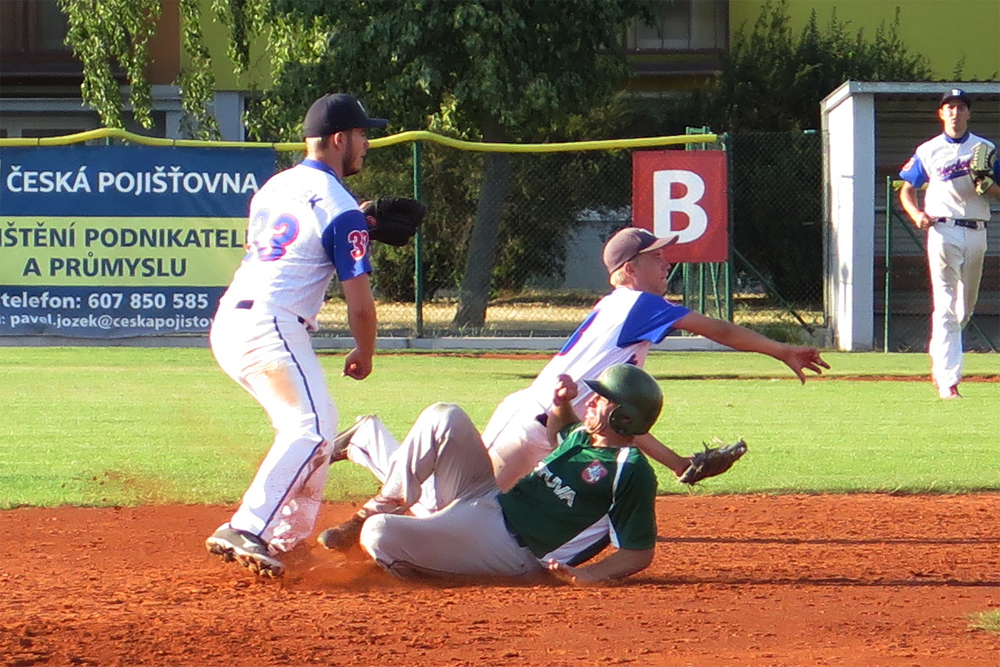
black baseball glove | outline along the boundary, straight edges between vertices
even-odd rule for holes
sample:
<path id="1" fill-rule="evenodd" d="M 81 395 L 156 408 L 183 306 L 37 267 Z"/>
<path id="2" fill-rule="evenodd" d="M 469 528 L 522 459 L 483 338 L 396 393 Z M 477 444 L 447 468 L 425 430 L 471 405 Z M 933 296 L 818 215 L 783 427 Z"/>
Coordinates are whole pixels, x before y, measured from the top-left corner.
<path id="1" fill-rule="evenodd" d="M 747 445 L 742 438 L 730 445 L 721 447 L 711 447 L 703 443 L 704 451 L 693 454 L 691 464 L 678 478 L 681 483 L 692 485 L 704 479 L 721 474 L 729 470 L 735 462 L 747 452 Z"/>
<path id="2" fill-rule="evenodd" d="M 973 146 L 973 153 L 969 168 L 978 194 L 983 195 L 996 181 L 994 177 L 994 170 L 997 159 L 996 149 L 983 142 L 979 142 Z"/>
<path id="3" fill-rule="evenodd" d="M 368 221 L 370 239 L 395 246 L 403 246 L 415 235 L 427 211 L 426 207 L 416 199 L 391 197 L 385 196 L 373 201 L 367 201 L 361 204 L 360 208 Z"/>

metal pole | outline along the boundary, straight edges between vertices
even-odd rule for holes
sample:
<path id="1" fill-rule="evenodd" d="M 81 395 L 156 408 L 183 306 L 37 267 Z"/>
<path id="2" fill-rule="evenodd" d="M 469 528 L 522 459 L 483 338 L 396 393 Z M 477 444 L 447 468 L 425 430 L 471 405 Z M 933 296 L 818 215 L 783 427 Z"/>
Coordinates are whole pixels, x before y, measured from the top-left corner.
<path id="1" fill-rule="evenodd" d="M 698 270 L 699 292 L 699 311 L 703 314 L 707 314 L 706 302 L 705 267 L 705 263 L 698 263 Z"/>
<path id="2" fill-rule="evenodd" d="M 727 239 L 728 250 L 724 269 L 725 279 L 725 320 L 733 322 L 733 274 L 732 270 L 733 260 L 732 250 L 733 236 L 733 203 L 732 190 L 728 176 L 733 173 L 732 164 L 733 158 L 731 136 L 728 132 L 722 135 L 722 147 L 726 155 L 727 177 L 727 216 L 728 234 Z"/>
<path id="3" fill-rule="evenodd" d="M 415 326 L 417 338 L 422 337 L 424 332 L 423 317 L 424 282 L 423 278 L 422 243 L 422 233 L 419 228 L 414 238 L 414 270 L 415 292 Z M 413 195 L 416 200 L 421 200 L 421 142 L 414 141 L 412 151 L 413 175 Z"/>
<path id="4" fill-rule="evenodd" d="M 885 248 L 884 267 L 885 271 L 884 282 L 884 314 L 883 333 L 884 339 L 883 350 L 887 354 L 890 350 L 890 330 L 891 310 L 890 306 L 891 288 L 891 234 L 893 210 L 892 203 L 892 177 L 887 175 L 886 180 L 885 234 Z"/>

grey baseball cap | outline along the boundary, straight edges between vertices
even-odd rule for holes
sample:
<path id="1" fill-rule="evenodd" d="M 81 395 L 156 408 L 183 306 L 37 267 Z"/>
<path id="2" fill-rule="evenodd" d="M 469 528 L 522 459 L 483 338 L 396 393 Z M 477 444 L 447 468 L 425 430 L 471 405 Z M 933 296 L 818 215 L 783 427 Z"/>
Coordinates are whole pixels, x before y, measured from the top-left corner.
<path id="1" fill-rule="evenodd" d="M 304 121 L 304 137 L 320 137 L 327 136 L 343 131 L 358 128 L 385 128 L 388 123 L 388 119 L 369 118 L 367 112 L 361 103 L 351 95 L 339 93 L 332 93 L 323 96 L 314 102 L 307 112 Z"/>
<path id="2" fill-rule="evenodd" d="M 635 227 L 628 227 L 619 231 L 608 240 L 604 247 L 603 254 L 603 261 L 609 274 L 613 273 L 625 264 L 641 254 L 665 248 L 677 242 L 678 237 L 658 238 L 646 229 Z"/>

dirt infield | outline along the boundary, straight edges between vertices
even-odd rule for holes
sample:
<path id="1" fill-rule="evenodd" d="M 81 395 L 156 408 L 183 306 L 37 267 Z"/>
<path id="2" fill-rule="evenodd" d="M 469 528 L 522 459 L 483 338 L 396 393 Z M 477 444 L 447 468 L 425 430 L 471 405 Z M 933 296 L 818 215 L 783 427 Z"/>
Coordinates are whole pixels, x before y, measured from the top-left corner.
<path id="1" fill-rule="evenodd" d="M 1000 636 L 969 628 L 968 614 L 1000 606 L 1000 493 L 965 496 L 669 496 L 658 500 L 660 539 L 654 566 L 625 585 L 584 589 L 552 584 L 513 586 L 500 584 L 425 586 L 396 582 L 357 555 L 344 559 L 311 547 L 291 557 L 289 575 L 278 581 L 258 580 L 236 565 L 216 561 L 203 551 L 202 540 L 227 518 L 231 508 L 186 506 L 92 509 L 20 509 L 0 513 L 0 665 L 288 665 L 459 666 L 659 665 L 705 667 L 809 667 L 820 665 L 871 667 L 996 667 L 1000 662 Z M 351 506 L 326 505 L 320 527 L 347 517 Z"/>

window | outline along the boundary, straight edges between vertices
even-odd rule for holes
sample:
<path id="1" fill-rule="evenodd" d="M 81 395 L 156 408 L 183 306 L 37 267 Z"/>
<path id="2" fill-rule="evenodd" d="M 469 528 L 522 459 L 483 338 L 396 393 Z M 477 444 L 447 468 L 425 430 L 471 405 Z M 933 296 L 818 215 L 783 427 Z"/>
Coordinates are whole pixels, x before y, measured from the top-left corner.
<path id="1" fill-rule="evenodd" d="M 638 19 L 626 35 L 626 48 L 631 52 L 661 51 L 723 50 L 728 46 L 728 0 L 658 0 L 652 8 L 657 19 L 655 26 L 648 26 Z"/>
<path id="2" fill-rule="evenodd" d="M 10 59 L 19 60 L 43 56 L 53 59 L 72 59 L 71 49 L 64 42 L 68 29 L 68 23 L 55 0 L 0 0 L 0 48 L 5 60 Z"/>

